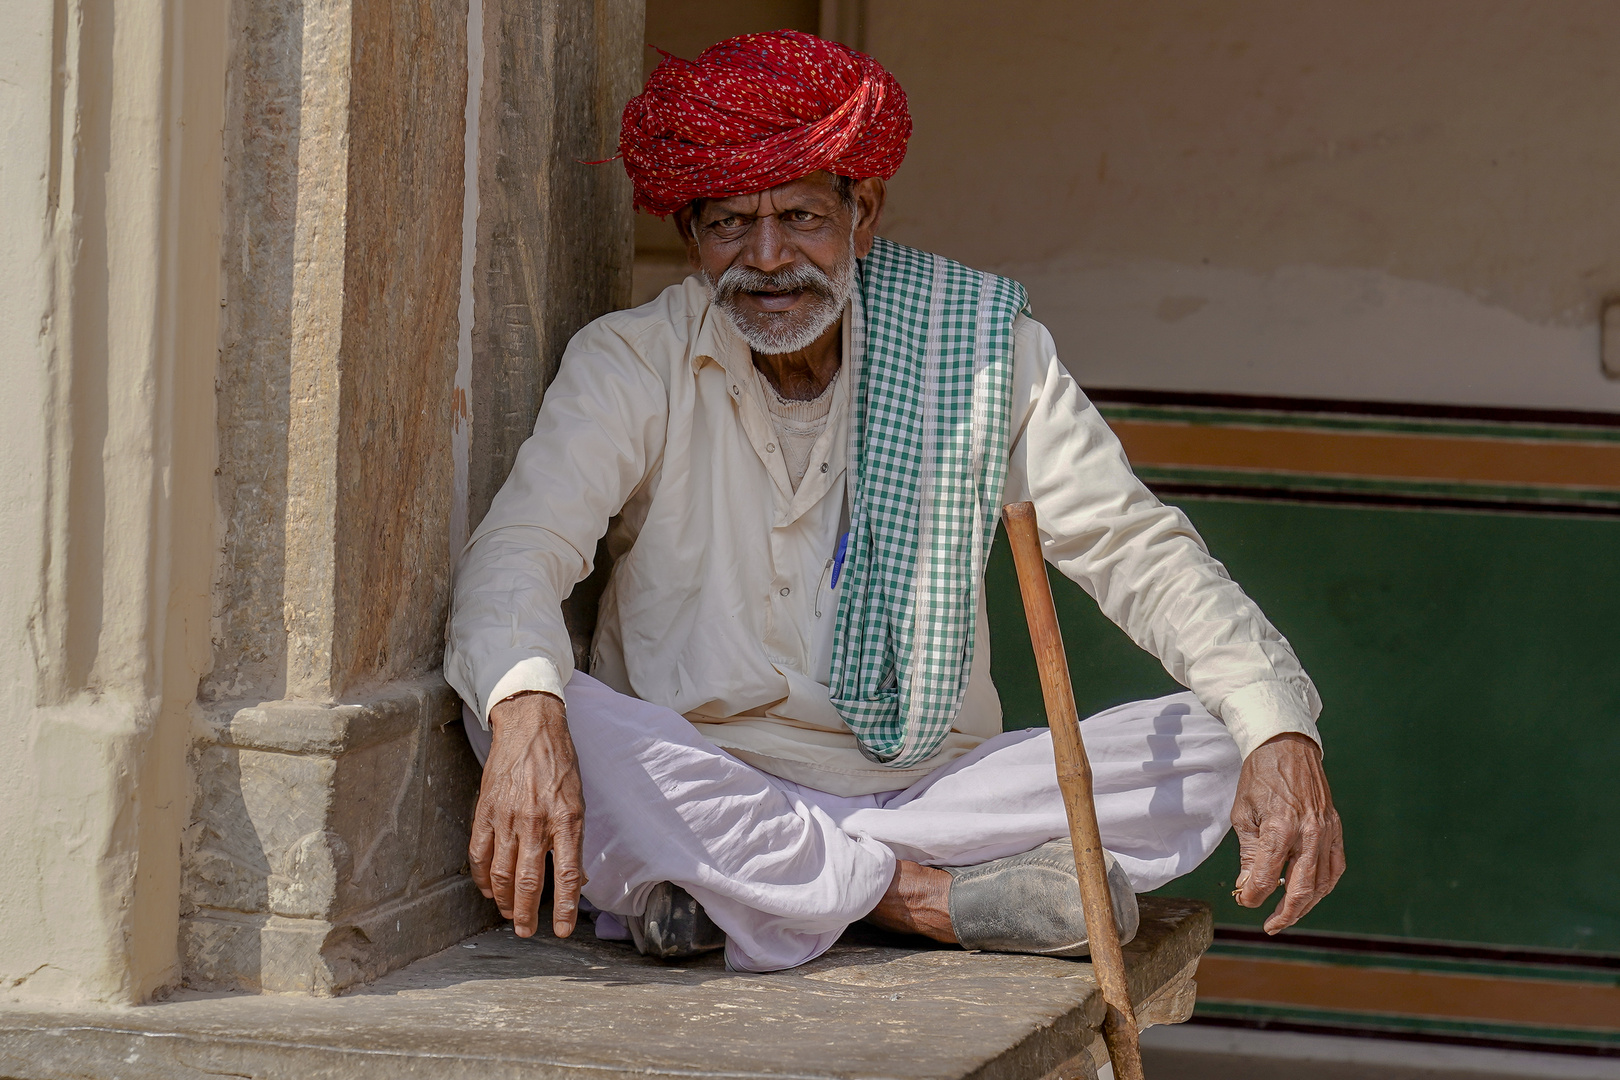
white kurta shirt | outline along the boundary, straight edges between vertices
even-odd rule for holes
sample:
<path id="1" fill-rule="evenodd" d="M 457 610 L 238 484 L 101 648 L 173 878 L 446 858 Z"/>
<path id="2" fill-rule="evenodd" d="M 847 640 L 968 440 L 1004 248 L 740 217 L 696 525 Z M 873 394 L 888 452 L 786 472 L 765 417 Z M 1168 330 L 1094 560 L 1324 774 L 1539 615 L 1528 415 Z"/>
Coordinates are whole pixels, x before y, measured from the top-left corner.
<path id="1" fill-rule="evenodd" d="M 830 572 L 843 521 L 851 378 L 837 379 L 829 421 L 796 492 L 789 479 L 746 344 L 694 276 L 639 308 L 603 316 L 575 335 L 513 470 L 457 565 L 445 674 L 487 728 L 490 706 L 522 690 L 561 694 L 574 665 L 560 603 L 586 575 L 604 531 L 615 559 L 593 644 L 591 674 L 617 690 L 683 713 L 709 740 L 770 773 L 836 794 L 853 795 L 903 788 L 1002 730 L 999 700 L 991 682 L 988 625 L 981 591 L 973 665 L 960 716 L 937 755 L 914 769 L 890 769 L 866 759 L 828 697 L 836 598 Z M 1016 322 L 1010 452 L 1003 502 L 1034 500 L 1046 557 L 1224 723 L 1244 754 L 1280 732 L 1301 732 L 1316 740 L 1320 698 L 1289 645 L 1205 548 L 1185 514 L 1160 503 L 1134 476 L 1116 437 L 1059 361 L 1047 329 L 1022 315 Z"/>

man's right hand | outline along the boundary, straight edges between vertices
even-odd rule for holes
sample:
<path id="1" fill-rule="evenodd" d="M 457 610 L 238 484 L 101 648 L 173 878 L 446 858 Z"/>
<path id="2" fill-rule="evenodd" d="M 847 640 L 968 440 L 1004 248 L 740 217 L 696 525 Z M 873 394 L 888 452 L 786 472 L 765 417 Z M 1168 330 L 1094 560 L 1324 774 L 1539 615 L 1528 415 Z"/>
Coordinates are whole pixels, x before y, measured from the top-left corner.
<path id="1" fill-rule="evenodd" d="M 526 693 L 503 700 L 490 709 L 492 745 L 485 765 L 469 849 L 471 876 L 484 895 L 495 900 L 503 917 L 512 919 L 518 937 L 532 936 L 537 930 L 539 904 L 544 884 L 546 852 L 551 852 L 556 886 L 553 903 L 553 931 L 559 938 L 570 935 L 576 923 L 580 890 L 585 882 L 581 867 L 584 803 L 576 753 L 568 730 L 563 700 L 550 694 Z"/>

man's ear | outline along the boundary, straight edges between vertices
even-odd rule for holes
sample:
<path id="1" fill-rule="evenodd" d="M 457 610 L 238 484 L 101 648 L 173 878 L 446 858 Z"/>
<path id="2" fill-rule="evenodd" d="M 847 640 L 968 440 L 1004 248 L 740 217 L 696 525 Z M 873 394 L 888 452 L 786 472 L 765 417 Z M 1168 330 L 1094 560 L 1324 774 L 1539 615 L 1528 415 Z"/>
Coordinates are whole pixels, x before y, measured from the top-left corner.
<path id="1" fill-rule="evenodd" d="M 855 233 L 855 250 L 857 257 L 863 258 L 870 252 L 886 200 L 886 183 L 881 177 L 869 177 L 854 181 L 851 193 L 854 201 Z"/>
<path id="2" fill-rule="evenodd" d="M 700 252 L 693 225 L 695 203 L 690 203 L 673 213 L 673 218 L 675 226 L 685 246 L 690 266 L 695 270 L 701 268 Z"/>

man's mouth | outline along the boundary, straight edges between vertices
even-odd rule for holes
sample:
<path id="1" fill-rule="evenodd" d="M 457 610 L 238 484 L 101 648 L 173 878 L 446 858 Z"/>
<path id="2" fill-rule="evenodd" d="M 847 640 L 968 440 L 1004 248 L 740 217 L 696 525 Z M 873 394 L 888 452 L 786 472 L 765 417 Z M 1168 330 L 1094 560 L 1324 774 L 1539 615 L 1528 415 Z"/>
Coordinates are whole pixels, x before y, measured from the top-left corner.
<path id="1" fill-rule="evenodd" d="M 761 310 L 769 312 L 777 312 L 790 310 L 805 292 L 804 288 L 784 291 L 768 290 L 750 290 L 746 293 Z"/>

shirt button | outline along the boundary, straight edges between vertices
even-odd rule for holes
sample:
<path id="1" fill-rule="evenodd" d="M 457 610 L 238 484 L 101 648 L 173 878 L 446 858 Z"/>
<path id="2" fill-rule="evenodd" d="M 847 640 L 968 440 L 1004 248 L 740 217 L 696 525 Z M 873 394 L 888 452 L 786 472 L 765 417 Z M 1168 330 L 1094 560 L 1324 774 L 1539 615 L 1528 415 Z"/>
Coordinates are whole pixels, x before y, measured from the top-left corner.
<path id="1" fill-rule="evenodd" d="M 776 449 L 775 443 L 767 443 L 765 448 L 768 453 L 774 453 Z"/>
<path id="2" fill-rule="evenodd" d="M 820 464 L 820 472 L 824 474 L 829 471 L 829 464 L 825 462 Z"/>
<path id="3" fill-rule="evenodd" d="M 731 388 L 731 392 L 732 392 L 734 396 L 739 395 L 740 391 L 738 386 L 734 384 Z"/>
<path id="4" fill-rule="evenodd" d="M 790 595 L 791 589 L 788 587 L 784 587 L 779 591 L 779 595 L 786 597 Z"/>

